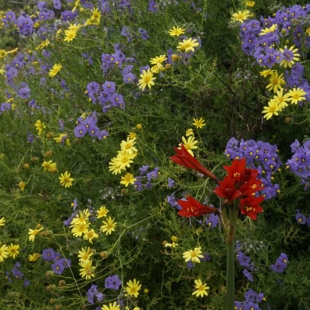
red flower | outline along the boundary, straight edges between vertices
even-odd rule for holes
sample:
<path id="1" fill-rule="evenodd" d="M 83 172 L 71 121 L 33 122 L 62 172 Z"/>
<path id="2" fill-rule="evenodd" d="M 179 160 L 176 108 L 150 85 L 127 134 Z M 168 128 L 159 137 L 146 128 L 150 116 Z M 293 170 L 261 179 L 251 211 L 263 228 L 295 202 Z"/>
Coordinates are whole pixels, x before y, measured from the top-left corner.
<path id="1" fill-rule="evenodd" d="M 223 181 L 221 181 L 219 182 L 219 186 L 214 190 L 215 194 L 219 197 L 224 198 L 230 201 L 232 201 L 240 197 L 242 193 L 241 191 L 235 188 L 235 183 L 236 183 L 235 179 L 231 178 L 230 176 L 226 176 Z"/>
<path id="2" fill-rule="evenodd" d="M 191 196 L 187 196 L 187 200 L 177 200 L 178 204 L 183 208 L 177 213 L 181 216 L 187 217 L 200 216 L 204 214 L 218 213 L 218 211 L 216 208 L 203 205 L 192 197 Z"/>
<path id="3" fill-rule="evenodd" d="M 171 156 L 170 159 L 176 163 L 177 164 L 181 166 L 195 170 L 210 178 L 217 181 L 217 177 L 211 172 L 202 165 L 200 164 L 198 160 L 193 157 L 186 149 L 183 144 L 182 146 L 181 144 L 181 149 L 175 148 L 176 155 Z"/>
<path id="4" fill-rule="evenodd" d="M 240 159 L 234 159 L 231 165 L 230 166 L 226 166 L 222 167 L 227 171 L 229 177 L 236 180 L 237 181 L 239 181 L 242 174 L 245 171 L 246 167 L 246 159 L 244 158 Z"/>
<path id="5" fill-rule="evenodd" d="M 241 213 L 248 216 L 253 220 L 256 220 L 257 218 L 257 214 L 263 212 L 263 208 L 260 205 L 264 198 L 263 196 L 258 197 L 254 197 L 252 195 L 240 200 L 240 205 Z"/>

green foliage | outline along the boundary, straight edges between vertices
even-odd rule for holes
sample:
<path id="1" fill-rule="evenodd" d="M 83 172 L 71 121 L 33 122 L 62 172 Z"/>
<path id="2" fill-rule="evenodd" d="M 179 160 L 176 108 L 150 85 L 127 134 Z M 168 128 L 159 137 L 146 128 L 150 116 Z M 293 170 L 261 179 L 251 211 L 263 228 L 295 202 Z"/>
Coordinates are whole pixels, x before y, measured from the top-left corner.
<path id="1" fill-rule="evenodd" d="M 231 23 L 231 14 L 237 10 L 236 3 L 210 0 L 192 2 L 182 1 L 178 4 L 158 1 L 158 12 L 149 12 L 147 0 L 133 1 L 129 9 L 116 3 L 96 21 L 93 11 L 84 3 L 63 3 L 62 11 L 76 9 L 78 16 L 71 23 L 62 21 L 58 9 L 54 19 L 37 21 L 38 9 L 32 5 L 27 10 L 43 33 L 30 36 L 16 36 L 19 30 L 12 24 L 5 29 L 1 47 L 9 53 L 1 53 L 0 69 L 13 62 L 19 73 L 10 81 L 6 69 L 0 76 L 0 94 L 2 105 L 0 115 L 0 295 L 0 309 L 94 309 L 121 300 L 123 309 L 172 309 L 225 309 L 226 239 L 221 225 L 214 227 L 207 222 L 208 216 L 187 219 L 180 217 L 172 201 L 191 195 L 200 201 L 218 208 L 222 203 L 214 193 L 215 182 L 193 171 L 174 164 L 169 158 L 181 143 L 187 143 L 197 159 L 221 179 L 226 175 L 223 166 L 230 162 L 223 154 L 230 137 L 267 141 L 278 146 L 283 164 L 280 171 L 273 175 L 273 184 L 281 185 L 278 196 L 263 203 L 264 211 L 255 222 L 241 215 L 237 222 L 237 244 L 253 263 L 253 282 L 247 280 L 236 260 L 236 300 L 243 301 L 248 288 L 264 294 L 266 299 L 259 304 L 261 309 L 310 309 L 309 293 L 309 227 L 296 222 L 296 208 L 308 216 L 307 194 L 299 184 L 299 179 L 286 169 L 284 164 L 291 155 L 290 145 L 296 138 L 301 142 L 308 139 L 308 106 L 290 108 L 275 120 L 263 121 L 261 111 L 267 100 L 266 81 L 260 74 L 260 69 L 240 50 L 239 25 Z M 124 97 L 124 105 L 99 104 L 98 94 L 93 99 L 88 85 L 97 82 L 103 92 L 104 82 L 115 83 L 115 93 Z M 169 55 L 158 72 L 153 68 L 154 85 L 142 92 L 137 83 L 152 58 Z M 168 30 L 175 26 L 184 27 L 185 36 L 201 42 L 191 53 L 180 53 L 178 46 L 180 38 L 169 36 Z M 207 258 L 193 266 L 185 262 L 183 253 L 199 247 Z M 92 132 L 81 137 L 75 128 L 86 120 L 96 123 L 96 130 L 104 132 L 99 138 Z M 131 143 L 128 153 L 131 162 L 119 170 L 113 163 L 126 143 Z M 279 3 L 262 0 L 252 10 L 267 17 Z M 289 260 L 284 273 L 274 273 L 271 268 L 281 253 L 286 253 Z M 196 297 L 193 293 L 197 278 L 209 286 L 208 296 Z M 94 305 L 89 302 L 86 294 L 93 284 L 106 296 L 102 301 L 94 296 Z M 134 279 L 143 285 L 136 296 L 128 296 L 127 282 Z M 123 284 L 115 290 L 105 287 L 106 278 L 117 274 Z M 136 78 L 131 84 L 124 80 L 123 68 L 130 65 Z M 72 263 L 59 274 L 54 265 L 60 257 Z M 19 245 L 17 257 L 3 255 L 11 245 Z M 74 234 L 73 218 L 89 226 Z M 61 183 L 65 171 L 74 179 L 65 188 Z M 78 28 L 73 40 L 65 40 L 70 26 Z M 44 251 L 53 248 L 58 258 L 47 260 Z M 31 91 L 29 97 L 19 94 L 25 82 Z M 206 126 L 193 126 L 194 119 L 205 119 Z M 138 28 L 146 29 L 150 38 L 144 41 Z M 115 63 L 115 52 L 120 49 L 123 59 Z M 110 67 L 103 54 L 114 54 Z M 53 75 L 50 71 L 56 63 L 62 68 Z M 137 179 L 135 183 L 131 180 L 123 182 L 127 173 Z M 127 26 L 131 34 L 128 38 L 120 33 Z M 92 252 L 88 259 L 81 259 L 81 252 Z M 19 51 L 10 52 L 15 46 L 15 39 L 19 41 Z M 13 268 L 18 261 L 22 277 Z M 89 238 L 87 234 L 92 228 L 97 235 Z M 99 216 L 103 206 L 109 211 L 103 216 Z M 170 61 L 173 54 L 178 55 L 178 60 Z M 89 261 L 93 265 L 83 274 Z M 19 56 L 23 63 L 15 65 Z M 48 9 L 52 9 L 52 2 L 47 2 Z M 24 287 L 24 279 L 31 281 Z M 176 182 L 171 186 L 170 177 Z"/>

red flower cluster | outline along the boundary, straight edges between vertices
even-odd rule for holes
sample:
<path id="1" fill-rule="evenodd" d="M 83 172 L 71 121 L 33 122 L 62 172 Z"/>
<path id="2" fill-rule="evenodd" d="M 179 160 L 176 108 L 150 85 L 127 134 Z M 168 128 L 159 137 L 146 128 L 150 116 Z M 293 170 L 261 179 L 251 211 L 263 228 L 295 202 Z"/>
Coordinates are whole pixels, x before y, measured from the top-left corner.
<path id="1" fill-rule="evenodd" d="M 260 205 L 264 198 L 263 196 L 257 197 L 254 196 L 256 192 L 263 189 L 263 185 L 261 180 L 257 179 L 258 173 L 257 169 L 246 169 L 246 158 L 239 159 L 234 159 L 231 166 L 224 166 L 224 168 L 228 174 L 224 179 L 225 180 L 219 182 L 219 185 L 214 191 L 218 197 L 223 198 L 227 201 L 226 202 L 232 203 L 235 199 L 240 198 L 240 203 L 239 208 L 241 209 L 241 213 L 248 216 L 254 220 L 257 218 L 257 214 L 264 211 Z"/>
<path id="2" fill-rule="evenodd" d="M 239 207 L 242 214 L 249 216 L 253 220 L 257 220 L 257 214 L 264 211 L 260 205 L 264 199 L 264 196 L 255 197 L 255 193 L 263 189 L 263 185 L 260 179 L 258 179 L 258 171 L 255 169 L 250 169 L 246 168 L 246 158 L 234 159 L 230 166 L 224 166 L 224 168 L 227 172 L 227 175 L 223 181 L 218 181 L 217 177 L 212 172 L 207 169 L 187 151 L 183 144 L 180 149 L 176 148 L 175 149 L 176 154 L 170 157 L 170 159 L 179 165 L 195 170 L 204 175 L 218 182 L 219 186 L 214 191 L 217 196 L 221 198 L 224 198 L 226 203 L 232 203 L 235 199 L 240 199 Z M 187 200 L 178 200 L 178 204 L 183 208 L 179 211 L 179 215 L 187 217 L 204 215 L 202 214 L 218 213 L 218 209 L 211 207 L 202 205 L 191 196 L 187 196 Z"/>

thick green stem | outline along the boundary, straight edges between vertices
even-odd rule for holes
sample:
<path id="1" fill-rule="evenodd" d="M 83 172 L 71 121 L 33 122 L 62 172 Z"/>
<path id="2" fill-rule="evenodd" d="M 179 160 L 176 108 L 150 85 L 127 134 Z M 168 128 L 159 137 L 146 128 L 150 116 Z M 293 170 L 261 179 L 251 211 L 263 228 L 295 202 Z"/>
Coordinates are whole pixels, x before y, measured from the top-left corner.
<path id="1" fill-rule="evenodd" d="M 235 250 L 235 235 L 237 218 L 238 214 L 238 210 L 235 205 L 230 207 L 229 212 L 229 231 L 227 237 L 227 259 L 226 282 L 226 310 L 234 310 L 235 292 L 235 277 L 234 272 Z"/>
<path id="2" fill-rule="evenodd" d="M 233 240 L 227 240 L 227 260 L 226 281 L 226 310 L 234 310 L 235 289 L 235 285 L 234 266 L 234 258 L 235 260 L 234 253 L 234 238 L 231 239 Z"/>

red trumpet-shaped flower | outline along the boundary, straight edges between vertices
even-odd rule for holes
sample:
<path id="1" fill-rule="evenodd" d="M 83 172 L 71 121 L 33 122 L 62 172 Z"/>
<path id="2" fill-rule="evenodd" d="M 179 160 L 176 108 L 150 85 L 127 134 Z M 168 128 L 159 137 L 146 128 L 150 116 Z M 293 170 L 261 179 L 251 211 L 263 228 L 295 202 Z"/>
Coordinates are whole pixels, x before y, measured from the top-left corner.
<path id="1" fill-rule="evenodd" d="M 217 180 L 217 178 L 212 172 L 207 169 L 196 159 L 188 152 L 184 146 L 185 145 L 181 145 L 181 149 L 175 148 L 176 155 L 171 156 L 170 159 L 180 166 L 182 166 L 195 170 L 204 175 L 214 180 Z"/>
<path id="2" fill-rule="evenodd" d="M 218 213 L 217 209 L 213 207 L 207 206 L 202 205 L 201 203 L 190 196 L 187 196 L 187 200 L 177 200 L 178 204 L 183 208 L 177 213 L 181 216 L 187 217 L 200 216 L 204 214 Z"/>
<path id="3" fill-rule="evenodd" d="M 242 192 L 238 189 L 235 188 L 236 182 L 234 179 L 229 176 L 226 176 L 223 181 L 221 181 L 220 180 L 219 185 L 214 191 L 215 193 L 218 197 L 226 199 L 230 202 L 238 198 L 242 195 Z"/>
<path id="4" fill-rule="evenodd" d="M 264 199 L 264 197 L 262 196 L 258 197 L 250 196 L 249 196 L 244 199 L 242 199 L 240 200 L 240 204 L 241 214 L 243 214 L 249 216 L 252 220 L 256 220 L 257 218 L 257 214 L 263 212 L 263 208 L 260 205 Z"/>

